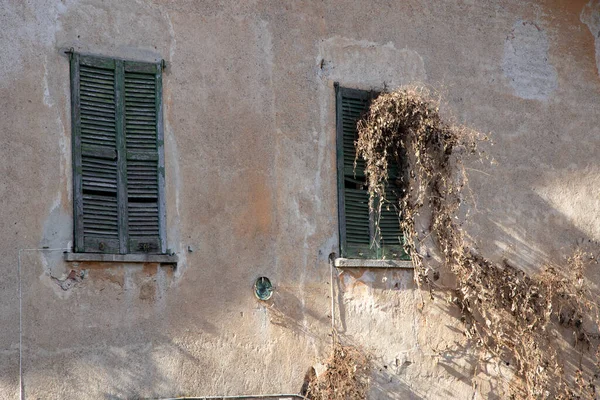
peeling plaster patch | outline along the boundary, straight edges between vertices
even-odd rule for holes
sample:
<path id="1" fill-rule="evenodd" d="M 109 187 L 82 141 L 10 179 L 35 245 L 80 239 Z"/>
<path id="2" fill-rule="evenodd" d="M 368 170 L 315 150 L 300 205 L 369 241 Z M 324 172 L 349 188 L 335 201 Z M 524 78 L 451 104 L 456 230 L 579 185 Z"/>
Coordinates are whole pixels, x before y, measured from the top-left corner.
<path id="1" fill-rule="evenodd" d="M 66 291 L 71 289 L 77 285 L 77 284 L 81 283 L 86 276 L 86 271 L 81 271 L 71 270 L 67 277 L 64 279 L 52 278 L 55 282 L 62 290 Z"/>
<path id="2" fill-rule="evenodd" d="M 504 47 L 504 55 L 502 67 L 504 75 L 509 81 L 515 92 L 515 95 L 524 99 L 545 100 L 558 88 L 558 77 L 556 69 L 549 63 L 549 43 L 546 32 L 533 22 L 527 21 L 517 21 L 506 39 Z"/>
<path id="3" fill-rule="evenodd" d="M 393 88 L 408 84 L 425 82 L 427 78 L 423 60 L 417 52 L 409 49 L 396 49 L 392 41 L 385 44 L 376 43 L 363 40 L 361 41 L 337 36 L 319 42 L 319 55 L 317 59 L 317 73 L 324 79 L 340 82 L 344 86 L 363 88 L 383 89 L 385 86 Z"/>
<path id="4" fill-rule="evenodd" d="M 363 271 L 360 277 L 356 277 L 349 273 L 345 273 L 342 271 L 341 275 L 343 279 L 343 283 L 348 292 L 352 292 L 354 290 L 358 287 L 371 287 L 377 279 L 375 273 L 371 271 Z"/>
<path id="5" fill-rule="evenodd" d="M 58 143 L 60 150 L 60 183 L 48 216 L 44 224 L 40 247 L 55 248 L 71 248 L 72 244 L 71 237 L 73 227 L 72 222 L 72 215 L 64 211 L 62 200 L 62 191 L 66 190 L 69 197 L 71 190 L 67 180 L 70 155 L 70 150 L 67 143 L 65 127 L 60 116 L 57 119 L 60 135 Z M 61 252 L 41 252 L 40 255 L 44 271 L 54 278 L 62 279 L 66 271 Z"/>
<path id="6" fill-rule="evenodd" d="M 413 273 L 408 271 L 394 271 L 391 279 L 387 283 L 387 288 L 385 289 L 392 290 L 409 290 L 413 288 L 412 283 L 414 282 Z"/>
<path id="7" fill-rule="evenodd" d="M 595 41 L 595 56 L 597 68 L 600 77 L 600 0 L 591 0 L 583 9 L 580 15 L 580 19 L 582 23 L 586 24 Z"/>
<path id="8" fill-rule="evenodd" d="M 167 291 L 170 279 L 168 279 L 168 274 L 165 268 L 158 266 L 156 275 L 157 287 L 157 293 L 156 291 L 157 298 L 155 302 L 155 306 L 159 314 L 164 314 L 167 308 L 166 297 L 166 291 Z"/>

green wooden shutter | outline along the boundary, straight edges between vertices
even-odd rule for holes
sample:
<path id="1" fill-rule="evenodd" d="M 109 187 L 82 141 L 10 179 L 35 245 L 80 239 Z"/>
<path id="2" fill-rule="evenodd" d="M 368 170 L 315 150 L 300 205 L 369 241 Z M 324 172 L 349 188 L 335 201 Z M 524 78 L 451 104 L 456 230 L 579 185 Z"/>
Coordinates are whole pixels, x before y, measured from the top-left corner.
<path id="1" fill-rule="evenodd" d="M 162 156 L 162 131 L 158 128 L 162 126 L 161 77 L 161 64 L 125 62 L 124 69 L 125 128 L 127 163 L 127 206 L 128 222 L 127 226 L 129 238 L 128 246 L 131 253 L 164 253 L 164 245 L 161 241 L 161 228 L 164 222 L 164 216 L 161 191 L 164 186 L 164 171 Z"/>
<path id="2" fill-rule="evenodd" d="M 164 161 L 163 157 L 161 64 L 132 62 L 72 53 L 71 58 L 72 113 L 73 124 L 74 239 L 76 252 L 132 253 L 165 253 Z"/>
<path id="3" fill-rule="evenodd" d="M 367 112 L 374 93 L 361 90 L 342 88 L 336 85 L 337 133 L 338 175 L 338 203 L 340 231 L 340 244 L 342 257 L 355 258 L 369 258 L 408 259 L 403 249 L 403 239 L 399 224 L 398 203 L 401 188 L 395 185 L 401 175 L 394 160 L 390 165 L 388 184 L 386 188 L 386 201 L 382 206 L 379 221 L 380 235 L 376 235 L 375 223 L 377 216 L 369 212 L 369 197 L 365 174 L 365 162 L 361 159 L 356 160 L 356 169 L 354 165 L 356 155 L 355 142 L 358 136 L 357 127 L 357 122 Z"/>
<path id="4" fill-rule="evenodd" d="M 75 251 L 115 253 L 119 252 L 119 219 L 118 194 L 119 179 L 117 159 L 117 140 L 118 136 L 115 65 L 113 60 L 103 60 L 73 54 L 71 59 L 72 113 L 74 133 L 73 138 L 74 187 Z"/>
<path id="5" fill-rule="evenodd" d="M 373 226 L 368 204 L 369 198 L 364 171 L 364 159 L 357 160 L 356 170 L 354 164 L 356 154 L 355 143 L 357 136 L 357 122 L 368 108 L 370 101 L 370 92 L 341 88 L 337 88 L 337 103 L 338 180 L 340 239 L 341 253 L 343 257 L 358 258 L 373 258 L 374 254 L 371 245 Z"/>

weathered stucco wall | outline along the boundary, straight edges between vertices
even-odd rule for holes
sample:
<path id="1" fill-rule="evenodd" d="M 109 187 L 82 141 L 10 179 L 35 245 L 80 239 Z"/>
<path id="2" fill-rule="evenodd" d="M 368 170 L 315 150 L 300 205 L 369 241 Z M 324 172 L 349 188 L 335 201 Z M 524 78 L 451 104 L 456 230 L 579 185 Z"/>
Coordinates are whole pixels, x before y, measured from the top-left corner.
<path id="1" fill-rule="evenodd" d="M 25 398 L 112 398 L 299 392 L 307 369 L 326 356 L 330 341 L 330 252 L 337 252 L 334 80 L 347 87 L 383 89 L 420 82 L 439 90 L 446 100 L 443 112 L 481 131 L 491 133 L 495 144 L 486 148 L 496 165 L 469 165 L 471 187 L 476 204 L 468 228 L 481 252 L 495 260 L 506 259 L 533 272 L 543 263 L 560 264 L 578 242 L 600 242 L 600 117 L 600 2 L 586 1 L 347 1 L 312 2 L 151 0 L 0 0 L 0 130 L 3 136 L 0 164 L 0 253 L 0 398 L 19 398 L 20 358 Z M 70 248 L 72 240 L 71 143 L 68 60 L 59 50 L 72 47 L 81 52 L 134 59 L 168 61 L 164 81 L 168 246 L 181 257 L 176 269 L 154 265 L 68 264 L 62 261 L 62 250 L 22 250 Z M 354 270 L 341 272 L 334 297 L 337 328 L 349 341 L 364 347 L 376 362 L 371 397 L 384 399 L 445 398 L 502 397 L 511 372 L 492 365 L 476 365 L 455 310 L 441 302 L 424 306 L 409 271 Z M 268 276 L 277 287 L 273 299 L 264 305 L 252 297 L 251 284 L 260 275 Z M 83 271 L 68 285 L 60 286 L 72 270 Z M 17 296 L 21 271 L 22 303 Z"/>

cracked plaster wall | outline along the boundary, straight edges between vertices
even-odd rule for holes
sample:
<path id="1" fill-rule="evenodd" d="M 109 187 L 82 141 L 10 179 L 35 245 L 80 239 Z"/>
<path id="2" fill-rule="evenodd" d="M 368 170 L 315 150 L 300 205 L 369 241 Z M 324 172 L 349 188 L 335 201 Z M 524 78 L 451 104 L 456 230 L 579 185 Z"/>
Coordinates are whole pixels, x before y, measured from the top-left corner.
<path id="1" fill-rule="evenodd" d="M 349 87 L 381 89 L 419 82 L 440 91 L 445 100 L 442 112 L 493 136 L 496 145 L 486 148 L 496 165 L 469 165 L 471 186 L 476 203 L 468 229 L 480 251 L 496 260 L 506 259 L 533 272 L 542 263 L 559 263 L 575 244 L 600 242 L 599 164 L 598 2 L 524 1 L 376 1 L 366 10 L 363 2 L 338 0 L 325 3 L 246 1 L 0 0 L 0 102 L 0 130 L 4 136 L 0 166 L 2 278 L 0 289 L 0 398 L 19 398 L 19 318 L 18 283 L 19 249 L 68 248 L 72 243 L 69 64 L 59 50 L 72 47 L 78 51 L 134 59 L 167 61 L 164 83 L 168 245 L 182 258 L 176 270 L 155 265 L 65 264 L 60 251 L 21 251 L 23 342 L 22 351 L 24 398 L 118 398 L 289 392 L 298 392 L 308 368 L 326 356 L 329 342 L 330 293 L 328 255 L 337 248 L 334 81 Z M 441 301 L 425 306 L 409 271 L 352 270 L 341 273 L 334 286 L 336 327 L 347 341 L 364 347 L 375 359 L 372 399 L 503 397 L 513 373 L 494 364 L 475 365 L 475 355 L 464 335 L 455 309 Z M 254 278 L 267 275 L 277 287 L 272 301 L 257 303 L 250 290 Z"/>

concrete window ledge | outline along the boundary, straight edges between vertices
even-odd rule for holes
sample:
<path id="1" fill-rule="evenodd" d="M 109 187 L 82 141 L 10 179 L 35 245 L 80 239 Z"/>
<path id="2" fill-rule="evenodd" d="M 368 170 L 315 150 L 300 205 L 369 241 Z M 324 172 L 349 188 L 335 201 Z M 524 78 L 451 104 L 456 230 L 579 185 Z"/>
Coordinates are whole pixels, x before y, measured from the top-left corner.
<path id="1" fill-rule="evenodd" d="M 340 268 L 389 268 L 410 269 L 414 269 L 413 265 L 411 261 L 393 260 L 385 260 L 363 259 L 358 259 L 336 258 L 334 262 L 335 267 Z"/>
<path id="2" fill-rule="evenodd" d="M 65 252 L 64 257 L 65 261 L 72 262 L 111 262 L 134 263 L 149 263 L 172 264 L 177 264 L 178 260 L 178 255 L 154 254 L 114 254 L 92 253 L 81 253 Z"/>

